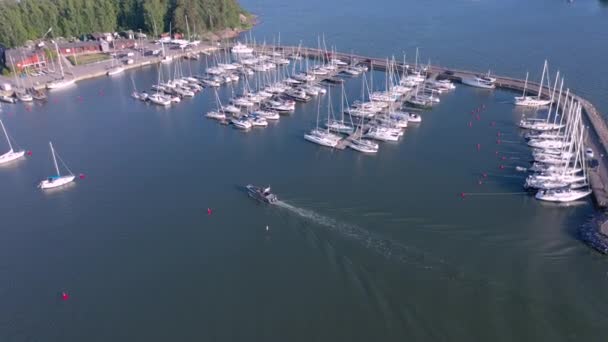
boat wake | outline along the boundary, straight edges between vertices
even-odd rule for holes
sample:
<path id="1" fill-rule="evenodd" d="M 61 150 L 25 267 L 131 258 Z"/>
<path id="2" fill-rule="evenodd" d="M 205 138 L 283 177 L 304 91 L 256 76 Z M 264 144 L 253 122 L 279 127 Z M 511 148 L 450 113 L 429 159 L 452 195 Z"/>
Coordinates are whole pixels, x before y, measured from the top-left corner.
<path id="1" fill-rule="evenodd" d="M 354 225 L 338 221 L 332 218 L 317 213 L 311 210 L 296 207 L 280 200 L 274 204 L 280 207 L 290 211 L 302 217 L 327 228 L 331 231 L 345 237 L 358 242 L 364 247 L 388 259 L 395 260 L 414 266 L 425 269 L 430 269 L 446 266 L 446 262 L 441 259 L 433 257 L 429 254 L 417 248 L 405 245 L 402 243 L 369 231 L 361 227 Z"/>
<path id="2" fill-rule="evenodd" d="M 457 285 L 471 291 L 489 291 L 498 297 L 530 305 L 536 305 L 549 308 L 550 313 L 553 304 L 541 301 L 517 290 L 509 285 L 484 276 L 474 271 L 468 271 L 419 249 L 388 238 L 383 237 L 379 234 L 371 232 L 361 227 L 338 221 L 310 210 L 299 208 L 279 200 L 274 204 L 301 217 L 323 226 L 333 232 L 356 241 L 366 248 L 386 258 L 423 271 L 433 273 L 452 287 Z M 384 301 L 378 289 L 373 291 L 381 305 Z M 355 280 L 360 283 L 365 282 L 363 278 L 357 276 Z M 601 247 L 597 249 L 606 252 Z M 348 258 L 348 262 L 352 263 Z"/>

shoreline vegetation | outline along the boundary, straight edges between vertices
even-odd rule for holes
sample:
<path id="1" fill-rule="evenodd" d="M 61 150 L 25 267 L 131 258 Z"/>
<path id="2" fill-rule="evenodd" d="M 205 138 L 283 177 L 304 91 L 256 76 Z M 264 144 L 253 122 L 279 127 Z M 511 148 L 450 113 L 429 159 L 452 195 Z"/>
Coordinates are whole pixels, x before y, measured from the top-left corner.
<path id="1" fill-rule="evenodd" d="M 186 34 L 190 33 L 192 39 L 218 40 L 232 38 L 241 32 L 250 29 L 256 22 L 255 17 L 243 9 L 236 0 L 64 0 L 40 0 L 34 1 L 0 0 L 0 43 L 10 48 L 24 45 L 29 41 L 47 38 L 49 28 L 53 28 L 51 37 L 63 37 L 68 40 L 80 39 L 85 40 L 88 35 L 95 32 L 140 31 L 156 38 L 166 32 Z"/>

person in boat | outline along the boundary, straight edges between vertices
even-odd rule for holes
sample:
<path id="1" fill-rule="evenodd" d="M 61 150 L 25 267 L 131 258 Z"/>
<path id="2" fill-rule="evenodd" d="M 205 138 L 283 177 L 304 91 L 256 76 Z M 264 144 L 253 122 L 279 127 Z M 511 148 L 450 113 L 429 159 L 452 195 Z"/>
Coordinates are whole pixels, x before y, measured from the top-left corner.
<path id="1" fill-rule="evenodd" d="M 272 188 L 268 187 L 264 189 L 263 190 L 263 195 L 266 196 L 271 194 L 271 189 Z"/>

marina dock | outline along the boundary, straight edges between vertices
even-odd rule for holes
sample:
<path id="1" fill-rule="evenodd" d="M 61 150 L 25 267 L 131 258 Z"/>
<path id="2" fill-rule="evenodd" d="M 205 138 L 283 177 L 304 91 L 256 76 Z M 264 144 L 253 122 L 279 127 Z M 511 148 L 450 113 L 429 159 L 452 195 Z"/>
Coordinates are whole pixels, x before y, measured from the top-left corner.
<path id="1" fill-rule="evenodd" d="M 584 123 L 589 129 L 585 139 L 586 146 L 590 147 L 595 151 L 598 165 L 589 169 L 589 179 L 595 202 L 600 209 L 608 209 L 608 191 L 605 187 L 608 183 L 608 162 L 603 158 L 608 156 L 608 126 L 602 115 L 590 101 L 571 91 L 567 100 L 573 100 L 581 104 L 584 115 Z M 387 59 L 370 57 L 338 52 L 328 52 L 321 49 L 291 46 L 265 46 L 264 50 L 282 51 L 286 53 L 292 53 L 296 51 L 303 57 L 312 59 L 333 58 L 339 59 L 350 64 L 362 64 L 379 71 L 387 71 L 390 63 Z M 462 82 L 463 78 L 473 77 L 483 74 L 482 72 L 454 69 L 441 66 L 430 66 L 426 72 L 434 77 L 442 76 L 453 81 Z M 517 92 L 523 92 L 526 80 L 498 75 L 492 75 L 496 80 L 496 88 Z M 525 91 L 530 95 L 536 95 L 539 83 L 529 82 Z M 354 138 L 354 134 L 342 140 L 336 148 L 343 149 L 348 146 L 348 141 Z M 392 62 L 398 71 L 406 71 L 410 67 L 400 62 Z M 546 95 L 552 90 L 544 86 L 543 91 Z M 230 44 L 224 48 L 230 48 Z"/>

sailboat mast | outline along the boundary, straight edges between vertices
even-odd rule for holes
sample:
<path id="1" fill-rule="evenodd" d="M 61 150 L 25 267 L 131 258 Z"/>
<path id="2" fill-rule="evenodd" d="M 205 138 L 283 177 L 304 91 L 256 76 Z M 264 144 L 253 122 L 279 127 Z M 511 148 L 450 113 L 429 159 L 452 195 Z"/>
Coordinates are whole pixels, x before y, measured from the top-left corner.
<path id="1" fill-rule="evenodd" d="M 529 76 L 529 72 L 526 72 L 526 77 L 524 85 L 524 89 L 523 92 L 522 97 L 525 98 L 526 94 L 527 85 Z"/>
<path id="2" fill-rule="evenodd" d="M 342 82 L 341 87 L 341 103 L 340 107 L 341 113 L 341 119 L 342 125 L 344 122 L 344 85 Z"/>
<path id="3" fill-rule="evenodd" d="M 192 41 L 191 40 L 191 38 L 189 28 L 187 15 L 185 15 L 186 26 L 187 26 L 188 42 Z"/>
<path id="4" fill-rule="evenodd" d="M 0 121 L 0 125 L 1 125 L 7 141 L 11 152 L 13 151 L 13 148 L 7 132 L 3 123 L 1 119 Z"/>
<path id="5" fill-rule="evenodd" d="M 328 95 L 327 99 L 328 105 L 328 109 L 327 130 L 328 134 L 330 131 L 329 127 L 330 117 L 331 109 L 330 111 L 331 105 L 331 87 L 328 87 Z"/>
<path id="6" fill-rule="evenodd" d="M 53 142 L 49 142 L 49 144 L 51 151 L 54 164 L 56 170 L 57 176 L 60 176 L 60 173 L 57 162 L 54 149 L 52 143 Z"/>
<path id="7" fill-rule="evenodd" d="M 541 81 L 539 85 L 538 98 L 539 100 L 541 97 L 542 91 L 545 74 L 547 71 L 547 61 L 545 60 L 543 68 L 542 76 L 541 77 Z"/>
<path id="8" fill-rule="evenodd" d="M 64 72 L 61 61 L 61 56 L 59 52 L 58 46 L 56 42 L 54 42 L 54 43 L 56 50 L 57 57 L 59 66 L 60 66 L 60 70 L 62 78 L 64 78 Z"/>

